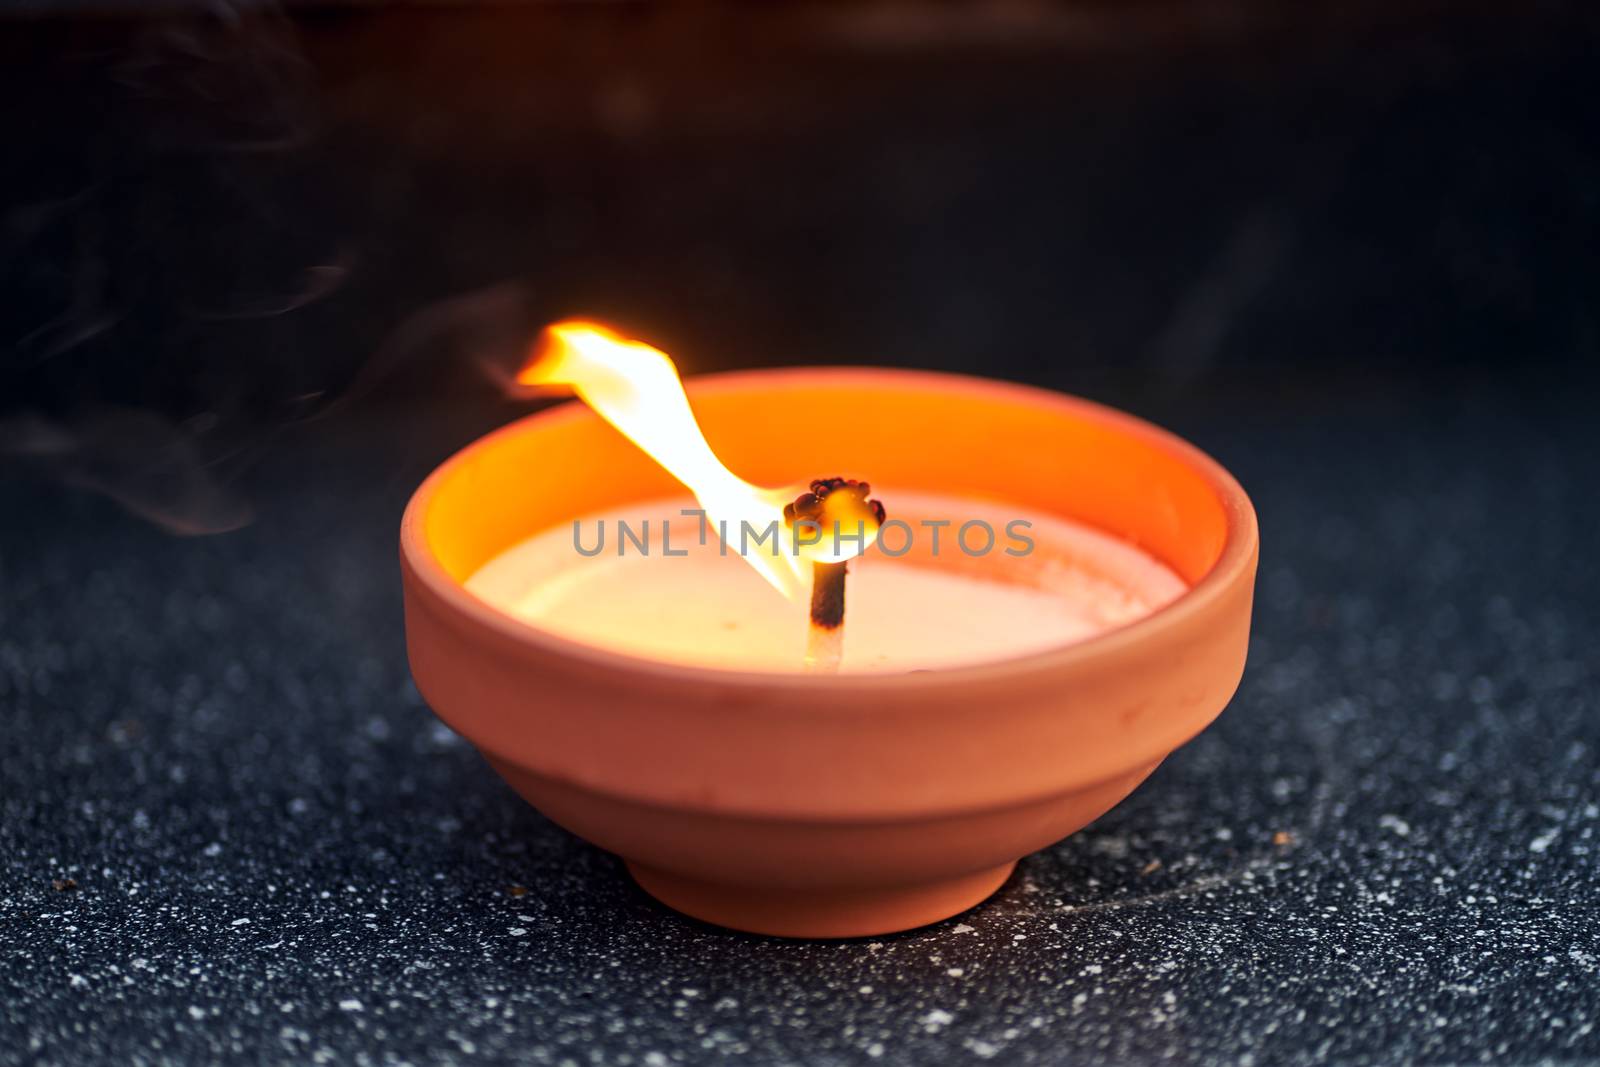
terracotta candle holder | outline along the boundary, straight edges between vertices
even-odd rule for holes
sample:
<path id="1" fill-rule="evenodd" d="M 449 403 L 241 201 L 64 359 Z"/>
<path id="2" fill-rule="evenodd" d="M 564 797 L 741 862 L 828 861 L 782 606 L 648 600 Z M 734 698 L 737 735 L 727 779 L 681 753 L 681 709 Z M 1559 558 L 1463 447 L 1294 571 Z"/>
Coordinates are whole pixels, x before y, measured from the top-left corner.
<path id="1" fill-rule="evenodd" d="M 494 555 L 538 531 L 624 504 L 672 495 L 677 485 L 649 458 L 580 403 L 568 403 L 514 423 L 475 442 L 431 474 L 404 512 L 401 546 L 408 648 L 415 679 L 427 702 L 523 796 L 556 823 L 621 857 L 645 891 L 686 914 L 740 930 L 802 938 L 874 935 L 936 922 L 980 902 L 1006 880 L 1018 859 L 1079 829 L 1123 799 L 1172 751 L 1207 726 L 1233 695 L 1245 662 L 1258 544 L 1256 518 L 1246 494 L 1222 467 L 1190 445 L 1137 419 L 1078 399 L 1015 385 L 942 374 L 866 369 L 799 369 L 722 374 L 686 383 L 705 436 L 729 467 L 758 484 L 784 484 L 799 472 L 867 471 L 875 482 L 987 498 L 1078 520 L 1131 541 L 1166 563 L 1192 587 L 1171 604 L 1125 627 L 1039 654 L 934 672 L 899 674 L 742 673 L 639 659 L 580 644 L 513 618 L 467 592 L 462 583 Z M 808 414 L 829 410 L 838 433 L 816 435 Z"/>

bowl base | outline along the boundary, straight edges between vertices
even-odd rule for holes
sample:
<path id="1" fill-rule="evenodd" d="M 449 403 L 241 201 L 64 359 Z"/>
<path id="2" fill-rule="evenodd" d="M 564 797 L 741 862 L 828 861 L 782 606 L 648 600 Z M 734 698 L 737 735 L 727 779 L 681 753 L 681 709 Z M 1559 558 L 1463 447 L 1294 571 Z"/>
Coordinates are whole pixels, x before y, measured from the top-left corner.
<path id="1" fill-rule="evenodd" d="M 775 889 L 712 883 L 629 862 L 626 866 L 639 885 L 652 897 L 677 911 L 709 923 L 751 933 L 794 938 L 845 938 L 890 934 L 945 920 L 984 901 L 1007 880 L 1015 866 L 1014 862 L 949 879 L 907 886 L 820 890 Z"/>

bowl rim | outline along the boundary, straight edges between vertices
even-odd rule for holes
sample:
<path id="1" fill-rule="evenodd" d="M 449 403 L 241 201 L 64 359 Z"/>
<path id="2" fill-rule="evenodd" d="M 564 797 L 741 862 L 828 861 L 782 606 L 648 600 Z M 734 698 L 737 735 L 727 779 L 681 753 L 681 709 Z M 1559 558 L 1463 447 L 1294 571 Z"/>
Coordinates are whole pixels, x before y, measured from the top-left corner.
<path id="1" fill-rule="evenodd" d="M 1027 654 L 925 672 L 812 674 L 804 672 L 751 671 L 656 660 L 584 644 L 506 613 L 471 592 L 449 575 L 428 544 L 424 519 L 440 484 L 468 457 L 502 440 L 554 422 L 600 417 L 575 398 L 522 417 L 473 440 L 438 465 L 413 493 L 402 515 L 400 543 L 402 563 L 427 592 L 459 618 L 486 629 L 507 643 L 582 662 L 592 669 L 625 674 L 656 685 L 755 687 L 821 693 L 946 690 L 955 685 L 983 685 L 997 679 L 1068 671 L 1078 664 L 1154 640 L 1215 605 L 1254 568 L 1259 540 L 1257 514 L 1241 485 L 1221 464 L 1190 442 L 1137 416 L 1077 396 L 1010 381 L 947 372 L 859 365 L 745 369 L 688 377 L 683 381 L 692 401 L 697 394 L 744 391 L 756 386 L 781 388 L 784 378 L 805 378 L 807 385 L 848 385 L 852 382 L 889 377 L 920 389 L 969 394 L 976 391 L 1052 409 L 1143 440 L 1168 452 L 1200 475 L 1217 496 L 1224 512 L 1225 536 L 1220 555 L 1207 572 L 1176 599 L 1138 620 L 1075 642 Z"/>

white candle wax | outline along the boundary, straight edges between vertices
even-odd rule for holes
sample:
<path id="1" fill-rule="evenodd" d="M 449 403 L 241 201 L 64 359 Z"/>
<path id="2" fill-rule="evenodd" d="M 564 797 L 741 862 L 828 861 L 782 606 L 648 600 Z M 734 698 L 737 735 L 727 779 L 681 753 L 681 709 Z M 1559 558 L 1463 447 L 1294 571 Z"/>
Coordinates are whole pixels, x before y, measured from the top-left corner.
<path id="1" fill-rule="evenodd" d="M 904 672 L 1007 659 L 1069 644 L 1141 618 L 1180 595 L 1188 587 L 1170 568 L 1138 548 L 1080 523 L 985 502 L 887 490 L 874 492 L 910 530 L 885 529 L 883 543 L 849 564 L 842 672 Z M 687 665 L 757 671 L 801 672 L 808 624 L 807 605 L 785 599 L 739 556 L 737 532 L 725 555 L 714 528 L 702 547 L 700 519 L 680 514 L 695 503 L 685 498 L 647 502 L 578 520 L 577 544 L 571 523 L 537 534 L 494 557 L 467 580 L 467 589 L 501 610 L 560 636 L 612 651 Z M 973 519 L 994 530 L 994 545 L 985 552 L 983 530 L 974 527 L 963 549 L 956 532 Z M 649 521 L 648 556 L 618 534 L 619 519 L 638 536 Z M 937 551 L 925 520 L 950 520 L 938 530 Z M 1022 540 L 1007 533 L 1015 519 L 1030 525 L 1010 528 L 1033 542 L 1024 555 Z M 596 544 L 604 522 L 603 550 L 586 557 Z M 887 554 L 907 548 L 899 559 Z"/>

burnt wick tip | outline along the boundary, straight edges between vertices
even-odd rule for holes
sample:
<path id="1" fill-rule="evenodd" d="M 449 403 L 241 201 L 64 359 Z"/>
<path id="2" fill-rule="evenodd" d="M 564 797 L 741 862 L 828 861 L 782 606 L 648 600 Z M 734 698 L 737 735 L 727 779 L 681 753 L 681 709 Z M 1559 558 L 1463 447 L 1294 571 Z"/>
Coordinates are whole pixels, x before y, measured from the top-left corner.
<path id="1" fill-rule="evenodd" d="M 791 523 L 805 520 L 816 521 L 823 516 L 824 502 L 836 493 L 845 492 L 868 509 L 877 523 L 882 524 L 886 516 L 886 511 L 881 501 L 868 498 L 872 488 L 867 481 L 836 477 L 815 479 L 810 484 L 808 491 L 800 494 L 794 501 L 784 506 L 785 520 Z"/>

